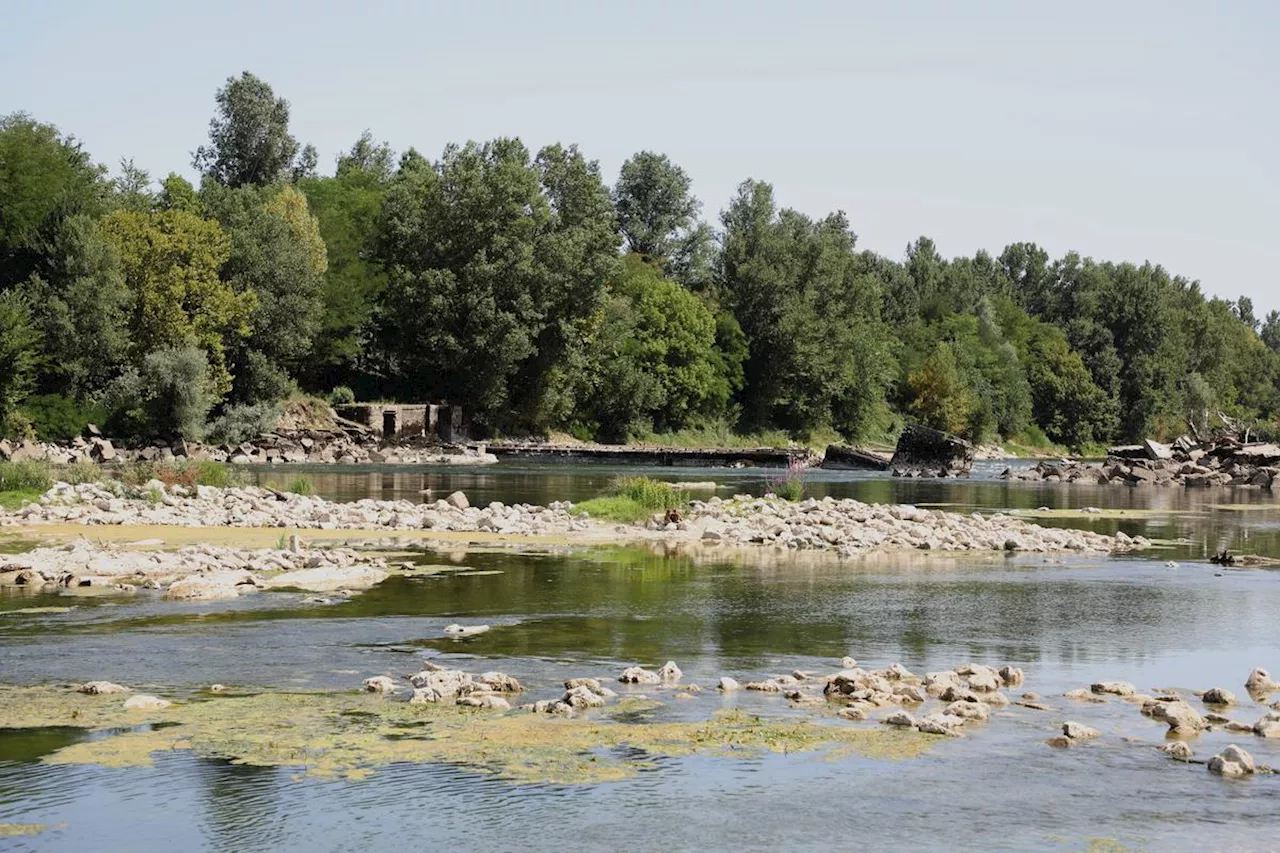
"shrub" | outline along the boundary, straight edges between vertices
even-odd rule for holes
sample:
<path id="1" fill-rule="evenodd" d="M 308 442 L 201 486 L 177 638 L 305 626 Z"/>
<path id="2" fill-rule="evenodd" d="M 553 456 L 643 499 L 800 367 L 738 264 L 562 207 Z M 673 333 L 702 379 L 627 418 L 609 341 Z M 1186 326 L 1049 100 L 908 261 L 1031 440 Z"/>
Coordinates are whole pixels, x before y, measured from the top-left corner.
<path id="1" fill-rule="evenodd" d="M 284 491 L 304 496 L 309 496 L 314 494 L 314 486 L 312 481 L 309 477 L 301 476 L 293 479 L 284 489 Z"/>
<path id="2" fill-rule="evenodd" d="M 774 494 L 779 497 L 792 502 L 797 502 L 803 499 L 805 488 L 805 476 L 808 468 L 804 463 L 797 461 L 792 461 L 781 475 L 769 478 L 768 483 L 769 490 Z"/>
<path id="3" fill-rule="evenodd" d="M 102 468 L 92 462 L 77 462 L 69 465 L 61 466 L 55 469 L 53 476 L 59 481 L 73 485 L 89 483 L 96 483 L 102 481 L 105 475 Z"/>
<path id="4" fill-rule="evenodd" d="M 20 461 L 16 462 L 0 462 L 0 492 L 9 491 L 43 491 L 49 489 L 53 483 L 50 468 L 47 464 L 33 461 Z"/>
<path id="5" fill-rule="evenodd" d="M 186 488 L 193 488 L 198 485 L 212 486 L 221 488 L 241 484 L 245 481 L 245 473 L 232 466 L 210 460 L 176 460 L 171 463 L 137 462 L 125 467 L 120 473 L 121 480 L 128 486 L 139 487 L 154 479 L 162 482 L 167 486 L 182 486 Z"/>
<path id="6" fill-rule="evenodd" d="M 687 504 L 687 498 L 683 493 L 673 488 L 671 484 L 642 476 L 623 476 L 614 479 L 609 485 L 608 494 L 615 497 L 622 497 L 633 501 L 646 510 L 654 511 L 667 510 L 682 507 Z"/>
<path id="7" fill-rule="evenodd" d="M 352 404 L 356 402 L 356 398 L 352 389 L 347 386 L 336 386 L 330 393 L 328 397 L 329 404 L 336 406 Z"/>
<path id="8" fill-rule="evenodd" d="M 197 440 L 204 436 L 208 414 L 216 400 L 214 389 L 209 379 L 209 367 L 207 357 L 203 350 L 193 346 L 160 349 L 148 354 L 143 362 L 141 391 L 152 429 L 157 435 L 175 435 L 183 438 Z"/>
<path id="9" fill-rule="evenodd" d="M 60 394 L 46 394 L 28 397 L 21 406 L 21 411 L 28 417 L 37 436 L 44 441 L 68 441 L 83 433 L 89 423 L 104 424 L 110 415 L 109 411 L 101 405 L 81 403 Z"/>
<path id="10" fill-rule="evenodd" d="M 242 404 L 229 406 L 209 425 L 208 436 L 213 442 L 230 445 L 236 445 L 253 439 L 274 429 L 280 417 L 281 409 L 277 403 L 260 403 L 251 405 Z"/>

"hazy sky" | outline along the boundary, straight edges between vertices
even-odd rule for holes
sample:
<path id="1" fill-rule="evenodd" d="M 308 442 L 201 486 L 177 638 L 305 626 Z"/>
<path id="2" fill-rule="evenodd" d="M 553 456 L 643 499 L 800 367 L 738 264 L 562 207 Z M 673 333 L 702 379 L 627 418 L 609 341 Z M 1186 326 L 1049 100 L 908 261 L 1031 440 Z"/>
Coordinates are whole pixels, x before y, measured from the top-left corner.
<path id="1" fill-rule="evenodd" d="M 1057 256 L 1070 249 L 1101 259 L 1151 261 L 1201 282 L 1208 293 L 1251 296 L 1260 312 L 1280 306 L 1280 113 L 1279 2 L 1154 0 L 841 2 L 404 2 L 43 2 L 9 3 L 0 32 L 0 113 L 22 109 L 81 138 L 95 158 L 113 165 L 126 155 L 158 177 L 172 170 L 190 174 L 190 152 L 205 140 L 215 90 L 231 75 L 251 69 L 291 102 L 293 134 L 318 146 L 323 170 L 367 128 L 399 150 L 413 146 L 434 158 L 447 142 L 518 134 L 532 149 L 553 141 L 576 142 L 613 180 L 623 159 L 641 148 L 665 152 L 689 172 L 707 215 L 715 220 L 737 184 L 749 177 L 773 182 L 781 204 L 815 215 L 845 209 L 862 246 L 897 258 L 916 235 L 932 236 L 947 257 L 1032 239 Z"/>

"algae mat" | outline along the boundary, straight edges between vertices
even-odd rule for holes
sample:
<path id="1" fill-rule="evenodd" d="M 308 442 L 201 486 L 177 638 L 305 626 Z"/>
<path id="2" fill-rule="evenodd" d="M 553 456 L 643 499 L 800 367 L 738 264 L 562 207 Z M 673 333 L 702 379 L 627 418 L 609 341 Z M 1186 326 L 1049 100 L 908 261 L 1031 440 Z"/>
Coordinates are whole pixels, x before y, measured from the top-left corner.
<path id="1" fill-rule="evenodd" d="M 384 766 L 402 762 L 448 764 L 498 776 L 517 783 L 594 783 L 628 778 L 657 759 L 700 754 L 733 757 L 773 753 L 813 752 L 827 757 L 914 758 L 926 751 L 936 738 L 914 732 L 821 723 L 810 720 L 761 717 L 739 711 L 727 711 L 697 722 L 623 721 L 636 716 L 625 701 L 598 718 L 562 719 L 520 711 L 497 713 L 444 705 L 412 705 L 402 700 L 361 693 L 301 693 L 269 692 L 194 700 L 151 711 L 125 711 L 122 695 L 87 696 L 56 687 L 0 687 L 0 728 L 68 726 L 97 731 L 99 736 L 68 746 L 42 759 L 50 764 L 93 764 L 115 767 L 149 766 L 155 753 L 178 750 L 247 765 L 298 768 L 299 776 L 362 778 Z"/>

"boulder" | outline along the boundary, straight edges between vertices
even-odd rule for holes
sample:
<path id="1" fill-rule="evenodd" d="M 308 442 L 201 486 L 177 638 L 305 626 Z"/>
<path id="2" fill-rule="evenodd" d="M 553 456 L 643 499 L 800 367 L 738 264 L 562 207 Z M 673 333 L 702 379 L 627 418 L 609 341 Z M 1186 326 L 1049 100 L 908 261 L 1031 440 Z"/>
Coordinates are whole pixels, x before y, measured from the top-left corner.
<path id="1" fill-rule="evenodd" d="M 1063 735 L 1073 740 L 1086 740 L 1095 739 L 1099 737 L 1101 733 L 1097 729 L 1072 721 L 1066 721 L 1062 727 Z"/>
<path id="2" fill-rule="evenodd" d="M 1201 698 L 1205 704 L 1224 706 L 1235 704 L 1237 700 L 1234 694 L 1224 688 L 1218 687 L 1214 687 L 1204 693 Z"/>
<path id="3" fill-rule="evenodd" d="M 592 691 L 587 687 L 579 685 L 566 691 L 561 698 L 561 702 L 574 709 L 580 709 L 604 707 L 606 703 L 605 698 Z"/>
<path id="4" fill-rule="evenodd" d="M 442 631 L 446 634 L 458 638 L 463 638 L 485 633 L 491 630 L 491 626 L 485 625 L 464 626 L 459 624 L 452 624 L 445 627 Z"/>
<path id="5" fill-rule="evenodd" d="M 915 728 L 917 725 L 917 720 L 910 713 L 903 711 L 898 711 L 891 714 L 882 721 L 887 725 L 908 728 Z"/>
<path id="6" fill-rule="evenodd" d="M 81 684 L 77 688 L 77 692 L 90 695 L 107 695 L 131 692 L 129 688 L 109 681 L 92 681 Z"/>
<path id="7" fill-rule="evenodd" d="M 287 588 L 315 592 L 329 592 L 341 589 L 367 589 L 380 583 L 388 577 L 386 572 L 372 566 L 356 564 L 347 566 L 332 565 L 288 571 L 266 580 L 266 587 L 273 589 Z"/>
<path id="8" fill-rule="evenodd" d="M 1204 730 L 1209 725 L 1203 716 L 1188 704 L 1182 701 L 1176 701 L 1168 702 L 1158 701 L 1144 706 L 1143 713 L 1155 719 L 1166 723 L 1173 732 L 1183 734 L 1193 734 Z"/>
<path id="9" fill-rule="evenodd" d="M 1253 758 L 1248 752 L 1236 745 L 1230 745 L 1221 752 L 1213 757 L 1208 761 L 1207 768 L 1210 772 L 1227 777 L 1241 777 L 1251 775 L 1256 772 L 1256 766 Z"/>
<path id="10" fill-rule="evenodd" d="M 1150 439 L 1143 441 L 1143 448 L 1148 459 L 1155 461 L 1163 461 L 1173 459 L 1173 452 L 1170 446 L 1158 443 Z"/>
<path id="11" fill-rule="evenodd" d="M 163 709 L 169 707 L 172 703 L 168 701 L 154 696 L 142 694 L 136 694 L 126 700 L 123 707 L 127 710 L 137 710 L 146 711 Z"/>
<path id="12" fill-rule="evenodd" d="M 523 687 L 517 679 L 504 673 L 496 671 L 490 671 L 477 676 L 473 679 L 475 683 L 486 686 L 490 690 L 501 693 L 515 693 L 523 691 Z M 602 689 L 597 681 L 594 692 L 600 693 Z"/>
<path id="13" fill-rule="evenodd" d="M 1092 693 L 1101 695 L 1105 694 L 1121 696 L 1130 696 L 1136 694 L 1136 689 L 1131 683 L 1119 681 L 1095 682 L 1089 687 Z"/>
<path id="14" fill-rule="evenodd" d="M 459 490 L 450 494 L 445 500 L 451 507 L 464 510 L 470 507 L 467 497 L 463 491 Z"/>
<path id="15" fill-rule="evenodd" d="M 396 688 L 394 680 L 387 676 L 375 676 L 364 680 L 363 684 L 363 688 L 366 692 L 375 693 L 387 694 L 395 692 Z"/>
<path id="16" fill-rule="evenodd" d="M 619 678 L 619 682 L 633 684 L 658 684 L 662 683 L 662 677 L 657 673 L 638 666 L 626 668 Z"/>
<path id="17" fill-rule="evenodd" d="M 1011 687 L 1021 685 L 1024 680 L 1024 674 L 1022 669 L 1006 665 L 999 670 L 999 675 L 1004 684 Z"/>
<path id="18" fill-rule="evenodd" d="M 971 470 L 976 451 L 973 445 L 969 442 L 919 424 L 908 424 L 900 436 L 890 465 L 896 474 L 924 472 L 953 475 L 968 475 Z"/>
<path id="19" fill-rule="evenodd" d="M 258 580 L 248 571 L 216 571 L 201 575 L 195 575 L 175 581 L 164 593 L 165 600 L 206 601 L 234 598 L 246 591 L 257 591 Z"/>
<path id="20" fill-rule="evenodd" d="M 719 679 L 718 684 L 718 689 L 722 691 L 729 692 L 736 691 L 742 688 L 741 687 L 740 683 L 732 677 L 724 676 Z"/>
<path id="21" fill-rule="evenodd" d="M 1184 741 L 1172 741 L 1160 746 L 1159 750 L 1172 758 L 1185 761 L 1190 760 L 1193 756 L 1193 752 L 1189 744 Z"/>
<path id="22" fill-rule="evenodd" d="M 675 683 L 679 682 L 683 674 L 681 670 L 674 661 L 667 661 L 657 672 L 659 679 L 664 683 Z"/>
<path id="23" fill-rule="evenodd" d="M 1253 693 L 1261 694 L 1271 692 L 1280 691 L 1280 684 L 1273 680 L 1267 670 L 1260 668 L 1255 668 L 1250 674 L 1245 684 L 1247 690 Z"/>
<path id="24" fill-rule="evenodd" d="M 890 469 L 890 460 L 876 453 L 857 448 L 834 444 L 828 446 L 825 453 L 820 467 L 824 469 L 843 470 L 869 470 L 884 471 Z"/>
<path id="25" fill-rule="evenodd" d="M 960 730 L 965 722 L 963 718 L 944 713 L 933 713 L 919 720 L 916 726 L 921 733 L 951 736 L 961 736 Z"/>
<path id="26" fill-rule="evenodd" d="M 455 704 L 461 706 L 467 706 L 490 710 L 510 710 L 511 706 L 506 698 L 488 693 L 481 693 L 458 697 Z"/>

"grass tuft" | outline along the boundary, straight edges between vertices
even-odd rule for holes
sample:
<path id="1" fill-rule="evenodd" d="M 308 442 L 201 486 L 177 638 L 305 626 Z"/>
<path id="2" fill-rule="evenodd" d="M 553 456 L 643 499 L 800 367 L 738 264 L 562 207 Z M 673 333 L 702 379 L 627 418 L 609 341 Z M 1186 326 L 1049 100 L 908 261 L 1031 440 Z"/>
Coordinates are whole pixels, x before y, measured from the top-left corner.
<path id="1" fill-rule="evenodd" d="M 686 494 L 673 488 L 669 483 L 642 476 L 622 476 L 611 481 L 604 495 L 577 504 L 575 509 L 589 513 L 592 517 L 628 523 L 640 523 L 655 513 L 675 509 L 681 509 L 689 505 Z"/>

